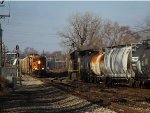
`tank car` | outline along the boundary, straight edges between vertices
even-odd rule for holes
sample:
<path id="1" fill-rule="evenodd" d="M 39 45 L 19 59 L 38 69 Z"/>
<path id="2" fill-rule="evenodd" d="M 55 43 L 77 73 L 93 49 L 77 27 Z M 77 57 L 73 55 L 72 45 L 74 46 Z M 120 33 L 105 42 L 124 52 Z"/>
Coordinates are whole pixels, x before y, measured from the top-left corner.
<path id="1" fill-rule="evenodd" d="M 84 56 L 83 60 L 81 62 L 81 67 L 85 67 L 82 69 L 82 68 L 80 69 L 84 72 L 88 72 L 87 76 L 86 73 L 82 74 L 82 76 L 86 76 L 83 78 L 86 78 L 87 81 L 97 83 L 102 82 L 102 78 L 103 79 L 105 75 L 104 74 L 106 70 L 104 64 L 104 53 L 100 50 L 101 51 L 97 51 L 89 55 Z"/>
<path id="2" fill-rule="evenodd" d="M 150 39 L 148 40 L 142 40 L 144 41 L 140 44 L 136 44 L 133 49 L 132 56 L 132 66 L 135 73 L 135 83 L 136 81 L 138 86 L 139 85 L 147 84 L 147 87 L 150 83 L 149 84 L 150 76 Z"/>
<path id="3" fill-rule="evenodd" d="M 110 48 L 106 48 L 104 58 L 104 62 L 106 70 L 106 71 L 105 75 L 107 80 L 110 81 L 107 83 L 112 84 L 119 83 L 123 84 L 127 84 L 134 87 L 143 87 L 148 86 L 149 82 L 150 74 L 150 56 L 149 58 L 150 53 L 150 49 L 149 42 L 145 41 L 142 43 L 141 43 L 126 45 L 117 46 Z"/>
<path id="4" fill-rule="evenodd" d="M 111 49 L 107 52 L 106 50 L 105 55 L 104 61 L 107 72 L 106 74 L 107 74 L 111 77 L 131 77 L 130 74 L 131 76 L 130 69 L 131 69 L 130 65 L 131 59 L 130 61 L 131 57 L 130 55 L 131 53 L 131 47 L 129 46 L 125 47 L 127 46 L 123 47 L 116 47 L 112 49 Z"/>
<path id="5" fill-rule="evenodd" d="M 76 51 L 72 53 L 71 61 L 72 63 L 72 73 L 77 74 L 79 79 L 84 80 L 90 82 L 94 82 L 98 83 L 102 82 L 108 85 L 121 84 L 128 85 L 136 87 L 142 87 L 146 84 L 148 83 L 149 85 L 150 75 L 150 45 L 149 41 L 143 41 L 143 43 L 132 44 L 115 46 L 111 47 L 104 48 L 99 51 L 97 50 L 92 50 Z"/>
<path id="6" fill-rule="evenodd" d="M 117 83 L 122 84 L 126 85 L 125 84 L 130 82 L 130 79 L 135 77 L 135 75 L 132 69 L 131 60 L 132 62 L 132 46 L 130 45 L 121 45 L 117 46 L 105 48 L 104 62 L 105 68 L 106 84 L 110 85 L 119 84 Z"/>

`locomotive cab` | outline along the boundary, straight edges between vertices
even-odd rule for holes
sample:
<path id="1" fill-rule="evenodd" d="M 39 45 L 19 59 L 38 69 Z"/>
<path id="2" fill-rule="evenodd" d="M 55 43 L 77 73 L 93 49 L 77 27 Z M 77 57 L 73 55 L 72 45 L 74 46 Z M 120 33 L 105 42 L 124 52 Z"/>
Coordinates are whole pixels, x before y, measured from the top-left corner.
<path id="1" fill-rule="evenodd" d="M 85 78 L 83 77 L 84 73 L 89 73 L 89 68 L 88 70 L 89 66 L 90 66 L 88 61 L 90 61 L 87 59 L 91 59 L 90 58 L 89 54 L 90 55 L 95 52 L 97 51 L 95 50 L 90 49 L 86 50 L 76 50 L 70 54 L 70 57 L 68 69 L 69 78 L 72 79 L 80 79 L 78 80 Z"/>

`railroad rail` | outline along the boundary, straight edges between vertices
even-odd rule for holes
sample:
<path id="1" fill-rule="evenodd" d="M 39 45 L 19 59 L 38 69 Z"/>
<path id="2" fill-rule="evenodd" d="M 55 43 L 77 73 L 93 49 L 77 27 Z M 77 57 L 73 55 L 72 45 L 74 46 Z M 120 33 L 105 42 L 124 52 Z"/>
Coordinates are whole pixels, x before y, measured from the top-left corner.
<path id="1" fill-rule="evenodd" d="M 54 79 L 46 78 L 40 78 L 44 83 L 45 81 L 45 85 L 51 85 L 60 89 L 66 92 L 76 96 L 80 97 L 89 101 L 93 104 L 97 104 L 97 105 L 105 107 L 113 110 L 120 113 L 140 113 L 144 112 L 145 113 L 149 113 L 150 111 L 150 90 L 148 89 L 131 88 L 125 87 L 114 87 L 110 88 L 102 85 L 99 85 L 90 83 L 86 83 L 79 81 L 73 81 L 69 80 L 66 78 L 52 78 Z"/>

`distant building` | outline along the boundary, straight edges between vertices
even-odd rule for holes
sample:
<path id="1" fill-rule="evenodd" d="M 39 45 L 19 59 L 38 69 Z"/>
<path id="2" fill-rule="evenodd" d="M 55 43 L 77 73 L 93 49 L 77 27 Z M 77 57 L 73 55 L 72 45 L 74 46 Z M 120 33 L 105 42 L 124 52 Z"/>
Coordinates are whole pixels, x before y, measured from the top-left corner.
<path id="1" fill-rule="evenodd" d="M 12 66 L 16 58 L 16 53 L 8 52 L 10 53 L 6 53 L 5 55 L 5 59 L 4 64 L 6 66 Z"/>
<path id="2" fill-rule="evenodd" d="M 55 52 L 50 56 L 52 57 L 47 58 L 47 69 L 50 70 L 55 70 L 59 71 L 66 70 L 66 62 L 65 58 L 66 60 L 65 55 L 63 55 L 61 51 L 57 51 L 59 52 Z"/>

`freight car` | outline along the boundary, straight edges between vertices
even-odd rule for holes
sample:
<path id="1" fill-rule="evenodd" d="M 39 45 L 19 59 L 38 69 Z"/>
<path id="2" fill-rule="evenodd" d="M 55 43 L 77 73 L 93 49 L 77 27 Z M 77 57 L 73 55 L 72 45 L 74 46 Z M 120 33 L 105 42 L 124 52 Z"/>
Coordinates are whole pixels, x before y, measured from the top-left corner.
<path id="1" fill-rule="evenodd" d="M 127 84 L 136 87 L 143 87 L 146 83 L 148 87 L 150 76 L 150 45 L 149 40 L 146 40 L 141 43 L 125 45 L 121 45 L 117 46 L 104 48 L 99 51 L 95 50 L 91 50 L 77 51 L 77 50 L 71 53 L 70 56 L 69 70 L 68 70 L 70 78 L 76 78 L 84 81 L 98 83 L 104 83 L 108 85 L 121 84 Z"/>
<path id="2" fill-rule="evenodd" d="M 145 85 L 150 87 L 149 80 L 150 82 L 150 39 L 146 40 L 143 40 L 142 44 L 139 44 L 134 47 L 132 54 L 132 67 L 135 74 L 135 84 L 138 85 L 145 84 L 147 84 Z"/>
<path id="3" fill-rule="evenodd" d="M 38 55 L 30 55 L 24 58 L 25 59 L 20 59 L 20 65 L 22 73 L 29 74 L 42 75 L 46 74 L 46 57 Z"/>

